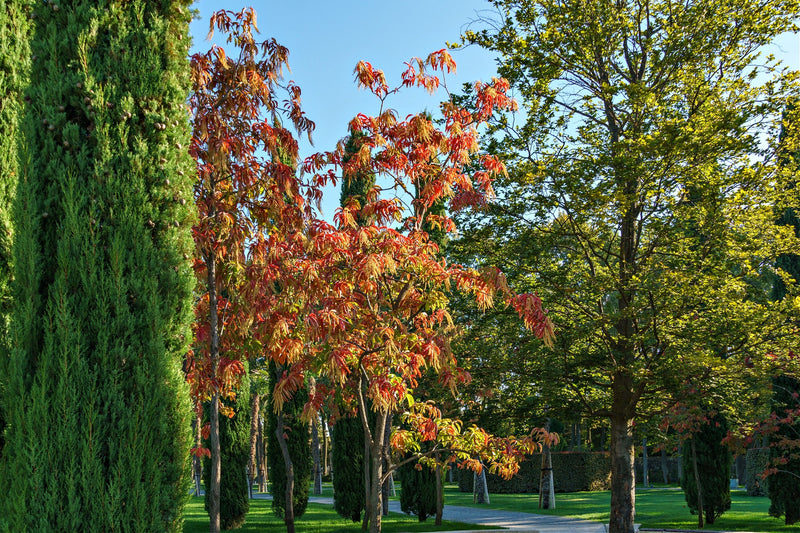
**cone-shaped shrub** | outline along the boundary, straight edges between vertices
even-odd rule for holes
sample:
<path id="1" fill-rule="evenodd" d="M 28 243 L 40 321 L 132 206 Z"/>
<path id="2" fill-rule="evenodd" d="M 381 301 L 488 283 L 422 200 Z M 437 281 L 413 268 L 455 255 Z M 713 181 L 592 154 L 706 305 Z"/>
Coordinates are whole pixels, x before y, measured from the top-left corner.
<path id="1" fill-rule="evenodd" d="M 436 476 L 434 471 L 427 465 L 422 464 L 416 461 L 412 461 L 401 466 L 398 470 L 401 486 L 400 503 L 402 511 L 408 514 L 417 516 L 420 522 L 425 521 L 428 517 L 436 514 Z"/>
<path id="2" fill-rule="evenodd" d="M 728 433 L 728 421 L 720 414 L 714 414 L 683 446 L 683 475 L 681 482 L 687 504 L 693 515 L 698 513 L 698 490 L 695 474 L 692 446 L 696 454 L 698 476 L 701 482 L 704 513 L 706 524 L 712 524 L 731 507 L 730 488 L 730 478 L 732 458 L 730 449 L 722 441 Z"/>
<path id="3" fill-rule="evenodd" d="M 337 513 L 344 518 L 357 522 L 361 519 L 361 513 L 365 507 L 364 466 L 364 432 L 361 421 L 355 416 L 340 418 L 332 428 L 332 463 L 333 475 L 334 507 Z"/>
<path id="4" fill-rule="evenodd" d="M 233 409 L 234 417 L 221 416 L 219 420 L 221 473 L 220 492 L 220 526 L 224 531 L 240 527 L 244 522 L 249 509 L 249 500 L 248 479 L 246 473 L 249 456 L 250 416 L 250 381 L 246 372 L 235 398 Z M 210 486 L 211 467 L 209 457 L 204 462 L 203 474 L 205 487 Z M 206 490 L 205 497 L 206 501 L 205 506 L 207 511 L 210 492 Z"/>
<path id="5" fill-rule="evenodd" d="M 32 67 L 22 128 L 27 152 L 14 206 L 14 298 L 6 407 L 8 422 L 0 515 L 8 518 L 11 531 L 181 531 L 181 511 L 188 496 L 189 409 L 180 363 L 190 339 L 192 274 L 189 269 L 191 211 L 192 161 L 187 152 L 189 128 L 185 103 L 188 90 L 188 0 L 30 2 Z"/>

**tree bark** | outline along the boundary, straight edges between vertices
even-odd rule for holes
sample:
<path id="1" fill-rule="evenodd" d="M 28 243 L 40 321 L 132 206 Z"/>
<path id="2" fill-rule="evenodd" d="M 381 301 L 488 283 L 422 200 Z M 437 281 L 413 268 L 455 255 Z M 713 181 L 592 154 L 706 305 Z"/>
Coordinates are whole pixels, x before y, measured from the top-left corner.
<path id="1" fill-rule="evenodd" d="M 315 495 L 322 495 L 322 477 L 320 455 L 320 447 L 319 430 L 317 426 L 317 418 L 315 417 L 310 421 L 311 427 L 313 466 L 313 474 L 314 478 L 313 493 Z"/>
<path id="2" fill-rule="evenodd" d="M 669 484 L 669 470 L 667 460 L 666 451 L 664 447 L 662 447 L 661 452 L 661 466 L 663 478 L 665 484 Z"/>
<path id="3" fill-rule="evenodd" d="M 435 480 L 436 484 L 436 506 L 435 525 L 439 527 L 442 523 L 443 513 L 443 497 L 442 474 L 442 466 L 440 463 L 440 455 L 437 451 L 436 456 Z"/>
<path id="4" fill-rule="evenodd" d="M 286 472 L 285 507 L 284 512 L 284 522 L 287 529 L 287 533 L 295 533 L 293 501 L 294 475 L 293 463 L 289 451 L 284 432 L 283 413 L 278 413 L 276 428 L 275 432 L 284 461 Z"/>
<path id="5" fill-rule="evenodd" d="M 384 472 L 388 471 L 389 465 L 389 456 L 388 452 L 390 444 L 392 417 L 393 419 L 391 412 L 387 417 L 385 428 L 383 433 L 382 454 L 382 471 Z M 388 516 L 389 512 L 389 477 L 383 482 L 381 490 L 382 492 L 382 516 Z"/>
<path id="6" fill-rule="evenodd" d="M 210 428 L 210 443 L 211 465 L 210 487 L 205 487 L 209 492 L 209 503 L 210 533 L 220 533 L 220 494 L 221 472 L 221 457 L 219 427 L 219 391 L 215 390 L 211 398 L 211 405 L 209 410 Z M 209 295 L 209 319 L 210 339 L 209 354 L 212 364 L 212 376 L 216 377 L 219 361 L 219 349 L 218 302 L 216 287 L 216 264 L 213 252 L 206 257 L 207 273 L 207 288 Z"/>
<path id="7" fill-rule="evenodd" d="M 371 494 L 371 498 L 368 509 L 369 519 L 369 529 L 370 533 L 381 533 L 382 517 L 382 484 L 383 470 L 382 466 L 384 445 L 383 444 L 383 437 L 388 417 L 388 413 L 384 412 L 378 412 L 370 448 L 370 471 L 369 475 L 370 481 L 369 485 Z"/>
<path id="8" fill-rule="evenodd" d="M 643 454 L 642 458 L 643 472 L 642 478 L 644 487 L 649 487 L 648 457 L 647 448 L 647 438 L 643 436 L 642 442 L 642 446 Z"/>
<path id="9" fill-rule="evenodd" d="M 704 511 L 703 492 L 698 467 L 696 451 L 695 439 L 691 438 L 691 443 L 692 463 L 697 491 L 698 515 L 698 529 L 702 529 L 704 526 Z"/>
<path id="10" fill-rule="evenodd" d="M 202 475 L 202 461 L 200 457 L 194 455 L 193 460 L 193 473 L 195 488 L 195 496 L 200 496 Z M 195 447 L 200 448 L 202 445 L 202 419 L 198 409 L 196 413 L 196 417 L 193 423 L 195 435 Z"/>
<path id="11" fill-rule="evenodd" d="M 320 420 L 321 418 L 322 440 L 321 442 L 322 446 L 322 452 L 321 452 L 323 464 L 323 475 L 330 475 L 330 462 L 329 455 L 328 436 L 329 434 L 327 420 L 325 414 L 321 412 Z"/>
<path id="12" fill-rule="evenodd" d="M 625 414 L 619 414 L 611 416 L 611 459 L 612 463 L 611 482 L 611 511 L 609 527 L 609 533 L 634 533 L 635 480 L 634 461 L 634 446 L 632 433 L 633 419 Z"/>
<path id="13" fill-rule="evenodd" d="M 251 423 L 250 432 L 249 455 L 247 470 L 249 498 L 253 499 L 253 493 L 252 488 L 256 470 L 256 455 L 258 436 L 259 425 L 260 397 L 258 393 L 251 394 Z"/>
<path id="14" fill-rule="evenodd" d="M 542 459 L 539 494 L 539 509 L 555 509 L 554 484 L 552 462 L 552 458 L 549 446 L 545 444 L 542 449 Z M 548 425 L 549 428 L 549 420 Z"/>

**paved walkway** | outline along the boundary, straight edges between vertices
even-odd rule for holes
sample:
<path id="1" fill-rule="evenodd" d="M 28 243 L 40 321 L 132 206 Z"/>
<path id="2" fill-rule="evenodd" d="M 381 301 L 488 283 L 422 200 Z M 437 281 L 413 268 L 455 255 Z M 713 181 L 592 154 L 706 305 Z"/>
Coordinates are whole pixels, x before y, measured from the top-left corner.
<path id="1" fill-rule="evenodd" d="M 498 527 L 519 532 L 536 533 L 603 533 L 607 530 L 604 525 L 598 522 L 564 517 L 541 515 L 526 513 L 448 505 L 444 505 L 443 520 Z M 315 503 L 333 505 L 333 498 L 311 496 L 308 500 Z M 389 501 L 389 510 L 393 512 L 402 513 L 399 501 Z M 473 533 L 469 529 L 462 532 L 450 532 L 453 533 Z M 490 533 L 486 529 L 481 533 Z"/>

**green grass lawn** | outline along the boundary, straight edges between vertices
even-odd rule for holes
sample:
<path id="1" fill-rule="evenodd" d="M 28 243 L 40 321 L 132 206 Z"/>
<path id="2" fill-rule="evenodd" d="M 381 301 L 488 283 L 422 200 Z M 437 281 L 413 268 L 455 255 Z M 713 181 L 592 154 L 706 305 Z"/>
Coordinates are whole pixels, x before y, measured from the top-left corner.
<path id="1" fill-rule="evenodd" d="M 304 533 L 361 532 L 361 524 L 342 519 L 330 506 L 311 503 L 302 518 L 296 522 L 296 531 Z M 388 517 L 382 517 L 382 531 L 389 533 L 449 531 L 464 529 L 477 530 L 490 528 L 454 522 L 445 522 L 440 528 L 433 525 L 433 517 L 422 523 L 418 522 L 416 518 L 401 514 L 391 513 Z M 271 500 L 255 499 L 251 501 L 246 523 L 238 531 L 244 533 L 267 532 L 286 532 L 285 524 L 272 513 Z M 184 533 L 206 533 L 209 529 L 209 519 L 205 510 L 202 497 L 192 497 L 184 513 Z M 325 495 L 333 495 L 330 491 Z"/>
<path id="2" fill-rule="evenodd" d="M 457 486 L 447 486 L 445 496 L 445 504 L 489 508 L 563 516 L 606 522 L 609 518 L 610 493 L 606 491 L 556 494 L 556 510 L 538 510 L 538 494 L 490 494 L 490 505 L 472 504 L 472 494 L 459 492 Z M 682 490 L 674 489 L 652 489 L 636 490 L 636 522 L 647 528 L 682 529 L 697 529 L 697 516 L 689 513 Z M 748 497 L 743 489 L 731 491 L 732 501 L 731 509 L 721 516 L 714 525 L 706 525 L 703 529 L 714 530 L 772 532 L 798 532 L 797 526 L 785 526 L 782 519 L 775 519 L 767 514 L 770 502 L 766 497 Z"/>

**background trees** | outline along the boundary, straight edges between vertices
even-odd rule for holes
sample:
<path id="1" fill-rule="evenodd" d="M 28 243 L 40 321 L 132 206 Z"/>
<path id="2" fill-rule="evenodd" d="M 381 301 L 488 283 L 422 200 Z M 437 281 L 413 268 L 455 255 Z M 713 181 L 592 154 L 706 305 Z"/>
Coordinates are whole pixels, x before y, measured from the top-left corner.
<path id="1" fill-rule="evenodd" d="M 20 173 L 15 210 L 13 345 L 5 404 L 9 421 L 3 479 L 7 491 L 0 506 L 11 530 L 181 530 L 181 510 L 188 495 L 188 417 L 186 391 L 179 365 L 190 339 L 192 277 L 186 259 L 190 250 L 190 157 L 181 147 L 188 143 L 188 121 L 183 105 L 189 84 L 187 56 L 188 2 L 134 1 L 98 9 L 96 2 L 78 1 L 65 4 L 39 3 L 26 6 L 35 22 L 30 43 L 33 65 L 22 127 L 25 171 Z M 4 15 L 21 10 L 21 1 L 3 4 Z"/>
<path id="2" fill-rule="evenodd" d="M 688 375 L 707 377 L 699 387 L 716 383 L 710 378 L 726 366 L 742 365 L 746 355 L 760 357 L 765 336 L 781 337 L 786 324 L 771 311 L 759 270 L 790 245 L 785 234 L 772 228 L 773 186 L 786 178 L 776 169 L 774 154 L 782 106 L 796 89 L 771 60 L 756 62 L 757 49 L 791 27 L 796 2 L 771 2 L 766 10 L 761 2 L 698 1 L 680 5 L 658 2 L 575 2 L 495 1 L 498 12 L 488 29 L 467 33 L 466 38 L 500 54 L 500 69 L 522 100 L 523 117 L 507 117 L 496 124 L 492 149 L 509 161 L 509 179 L 499 179 L 499 201 L 491 205 L 488 214 L 463 221 L 483 251 L 492 246 L 503 247 L 501 266 L 519 274 L 526 284 L 517 288 L 540 291 L 560 328 L 557 347 L 546 360 L 574 399 L 593 415 L 607 417 L 611 424 L 612 484 L 611 532 L 630 532 L 633 527 L 633 424 Z"/>

